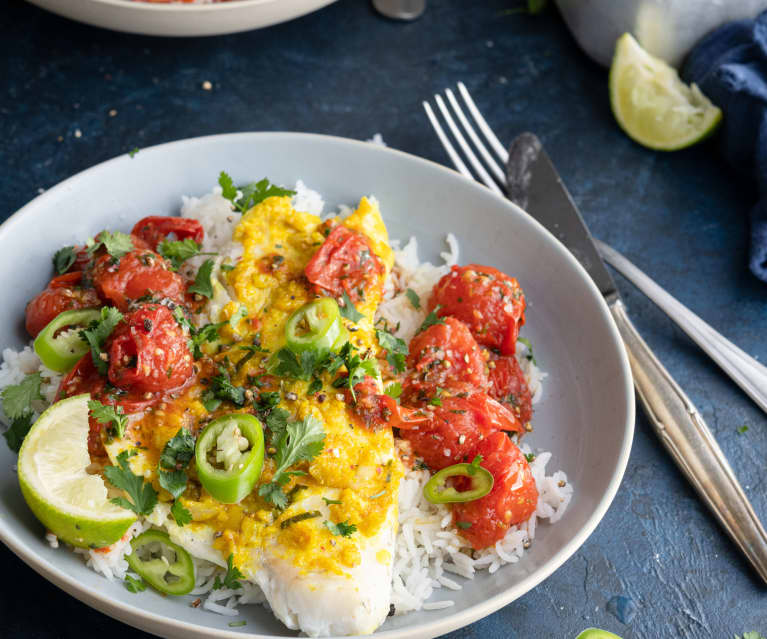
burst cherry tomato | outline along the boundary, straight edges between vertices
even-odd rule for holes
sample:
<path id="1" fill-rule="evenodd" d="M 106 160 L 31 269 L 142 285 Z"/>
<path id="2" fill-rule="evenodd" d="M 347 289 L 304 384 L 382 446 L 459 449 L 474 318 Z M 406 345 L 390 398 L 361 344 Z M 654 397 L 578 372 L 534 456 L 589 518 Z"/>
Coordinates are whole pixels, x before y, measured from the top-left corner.
<path id="1" fill-rule="evenodd" d="M 320 293 L 325 292 L 338 299 L 345 291 L 353 302 L 361 301 L 369 290 L 382 285 L 382 276 L 385 269 L 379 258 L 373 253 L 369 241 L 363 235 L 340 224 L 333 229 L 317 252 L 306 266 L 305 275 Z"/>
<path id="2" fill-rule="evenodd" d="M 513 414 L 482 391 L 470 389 L 464 385 L 440 390 L 433 388 L 430 395 L 424 388 L 419 389 L 414 397 L 407 392 L 403 393 L 403 403 L 413 402 L 420 397 L 420 406 L 429 418 L 428 422 L 407 428 L 400 426 L 400 437 L 410 441 L 414 452 L 423 459 L 430 469 L 435 471 L 456 463 L 471 461 L 470 454 L 479 443 L 491 434 L 500 430 L 521 431 L 524 427 Z"/>
<path id="3" fill-rule="evenodd" d="M 364 380 L 354 386 L 355 398 L 351 398 L 351 393 L 347 390 L 347 401 L 353 403 L 354 410 L 360 417 L 368 429 L 375 430 L 385 427 L 398 428 L 411 428 L 428 420 L 429 416 L 426 412 L 420 409 L 414 409 L 399 405 L 392 397 L 379 393 L 375 380 L 367 375 Z"/>
<path id="4" fill-rule="evenodd" d="M 194 370 L 192 358 L 185 336 L 169 309 L 165 306 L 147 305 L 125 317 L 125 322 L 117 328 L 110 339 L 108 380 L 118 388 L 140 392 L 152 392 L 172 390 L 181 386 L 192 376 Z"/>
<path id="5" fill-rule="evenodd" d="M 525 298 L 517 280 L 491 267 L 470 264 L 462 267 L 454 266 L 448 274 L 442 277 L 433 290 L 428 306 L 430 311 L 440 304 L 439 316 L 453 316 L 466 323 L 477 341 L 481 344 L 499 350 L 504 355 L 514 355 L 519 329 L 524 323 Z"/>
<path id="6" fill-rule="evenodd" d="M 82 272 L 71 272 L 53 278 L 45 289 L 29 302 L 26 308 L 26 329 L 33 338 L 52 320 L 63 311 L 102 306 L 95 289 L 81 287 Z"/>
<path id="7" fill-rule="evenodd" d="M 196 219 L 162 216 L 147 216 L 135 224 L 131 234 L 144 240 L 152 250 L 157 250 L 158 244 L 170 235 L 174 235 L 177 240 L 191 238 L 198 244 L 202 244 L 204 233 L 202 225 Z"/>
<path id="8" fill-rule="evenodd" d="M 490 387 L 488 392 L 490 396 L 500 402 L 516 415 L 523 424 L 527 424 L 531 420 L 533 412 L 532 403 L 532 397 L 522 370 L 515 356 L 492 356 L 488 363 Z"/>
<path id="9" fill-rule="evenodd" d="M 407 361 L 408 367 L 414 369 L 410 379 L 413 384 L 437 385 L 442 387 L 455 383 L 466 383 L 481 389 L 488 387 L 488 380 L 485 370 L 485 361 L 481 350 L 465 323 L 452 317 L 446 317 L 443 324 L 436 324 L 417 334 L 410 342 Z"/>
<path id="10" fill-rule="evenodd" d="M 170 270 L 166 260 L 152 251 L 144 249 L 136 249 L 126 254 L 116 262 L 110 255 L 103 255 L 97 259 L 92 272 L 94 284 L 102 298 L 112 303 L 119 309 L 123 311 L 127 310 L 130 302 L 147 295 L 157 298 L 168 298 L 179 303 L 183 301 L 185 290 L 184 282 L 180 275 Z"/>
<path id="11" fill-rule="evenodd" d="M 491 492 L 478 500 L 453 504 L 453 518 L 455 522 L 461 522 L 459 533 L 468 540 L 475 549 L 487 548 L 504 537 L 510 526 L 520 523 L 528 519 L 535 512 L 538 496 L 538 492 L 527 461 L 519 449 L 504 433 L 496 432 L 481 441 L 470 455 L 482 455 L 481 466 L 493 473 L 494 483 Z"/>

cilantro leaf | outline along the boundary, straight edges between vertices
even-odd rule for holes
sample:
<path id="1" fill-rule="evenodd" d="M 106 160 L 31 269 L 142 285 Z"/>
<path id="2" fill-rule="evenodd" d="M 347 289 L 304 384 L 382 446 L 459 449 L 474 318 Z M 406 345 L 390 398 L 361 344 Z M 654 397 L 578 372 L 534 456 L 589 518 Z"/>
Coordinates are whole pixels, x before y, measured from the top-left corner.
<path id="1" fill-rule="evenodd" d="M 80 331 L 79 336 L 90 345 L 92 359 L 94 365 L 101 374 L 106 374 L 108 367 L 107 362 L 102 359 L 102 348 L 105 342 L 119 323 L 123 320 L 123 315 L 115 307 L 102 307 L 100 319 L 92 321 L 86 329 Z"/>
<path id="2" fill-rule="evenodd" d="M 190 431 L 183 427 L 165 444 L 160 457 L 160 464 L 163 468 L 170 469 L 184 469 L 194 456 L 195 444 L 195 440 Z"/>
<path id="3" fill-rule="evenodd" d="M 204 407 L 208 412 L 213 412 L 221 405 L 222 401 L 216 397 L 212 390 L 208 389 L 201 396 L 200 400 Z"/>
<path id="4" fill-rule="evenodd" d="M 112 424 L 110 430 L 118 439 L 124 436 L 128 419 L 121 407 L 117 407 L 105 405 L 96 400 L 88 400 L 88 406 L 91 415 L 98 423 L 105 424 Z"/>
<path id="5" fill-rule="evenodd" d="M 156 251 L 171 263 L 173 270 L 177 270 L 185 261 L 199 254 L 202 247 L 191 238 L 186 238 L 183 240 L 164 240 L 159 243 Z"/>
<path id="6" fill-rule="evenodd" d="M 270 197 L 279 196 L 290 196 L 295 195 L 295 191 L 272 184 L 267 178 L 263 178 L 262 180 L 238 187 L 242 194 L 239 199 L 233 202 L 234 206 L 241 212 L 245 212 Z"/>
<path id="7" fill-rule="evenodd" d="M 67 246 L 57 250 L 52 259 L 55 270 L 60 275 L 65 273 L 72 265 L 76 259 L 76 251 L 74 246 Z"/>
<path id="8" fill-rule="evenodd" d="M 395 373 L 402 373 L 405 369 L 405 361 L 408 354 L 408 345 L 402 340 L 385 330 L 377 329 L 376 334 L 377 338 L 381 347 L 387 351 L 386 359 L 391 366 Z"/>
<path id="9" fill-rule="evenodd" d="M 400 397 L 402 393 L 403 389 L 401 383 L 397 382 L 393 382 L 393 383 L 387 386 L 384 390 L 384 394 L 385 394 L 394 399 L 396 399 Z"/>
<path id="10" fill-rule="evenodd" d="M 229 401 L 238 406 L 243 406 L 245 403 L 245 388 L 232 385 L 229 375 L 223 367 L 219 367 L 219 374 L 211 379 L 211 389 L 215 398 L 224 401 Z"/>
<path id="11" fill-rule="evenodd" d="M 275 375 L 286 377 L 290 377 L 305 381 L 309 381 L 318 363 L 317 353 L 307 350 L 297 354 L 287 348 L 282 348 L 274 354 L 269 365 L 270 372 Z"/>
<path id="12" fill-rule="evenodd" d="M 421 305 L 419 296 L 412 288 L 408 288 L 405 293 L 413 308 L 417 310 L 421 310 Z"/>
<path id="13" fill-rule="evenodd" d="M 226 322 L 222 322 L 213 324 L 206 324 L 199 328 L 195 327 L 187 318 L 181 306 L 176 306 L 173 310 L 173 316 L 181 327 L 189 331 L 190 338 L 188 341 L 189 348 L 192 352 L 195 359 L 200 359 L 203 354 L 201 347 L 203 343 L 211 343 L 219 340 L 219 329 L 226 325 Z"/>
<path id="14" fill-rule="evenodd" d="M 223 588 L 234 590 L 239 589 L 243 586 L 239 581 L 245 578 L 245 577 L 233 563 L 233 554 L 231 553 L 227 559 L 227 570 L 222 582 L 218 576 L 216 576 L 213 587 L 213 590 L 217 590 Z"/>
<path id="15" fill-rule="evenodd" d="M 533 348 L 531 342 L 527 338 L 523 337 L 518 337 L 517 341 L 521 343 L 527 347 L 527 353 L 525 356 L 528 360 L 532 361 L 533 364 L 537 366 L 537 363 L 533 354 Z"/>
<path id="16" fill-rule="evenodd" d="M 123 451 L 117 456 L 118 466 L 105 466 L 104 471 L 105 476 L 114 486 L 123 490 L 130 496 L 132 502 L 123 497 L 114 498 L 109 501 L 112 503 L 132 511 L 138 515 L 149 516 L 157 502 L 158 493 L 150 483 L 145 483 L 143 477 L 135 475 L 130 468 L 128 461 L 129 451 Z"/>
<path id="17" fill-rule="evenodd" d="M 536 455 L 533 453 L 527 453 L 523 455 L 526 457 L 525 458 L 528 463 L 532 463 L 535 459 Z"/>
<path id="18" fill-rule="evenodd" d="M 738 428 L 737 431 L 739 434 L 743 434 L 747 432 L 749 430 L 749 426 L 745 424 L 744 424 Z"/>
<path id="19" fill-rule="evenodd" d="M 158 478 L 160 486 L 172 495 L 176 499 L 182 495 L 186 488 L 187 482 L 187 476 L 184 470 L 175 470 L 169 471 L 161 469 L 158 469 Z"/>
<path id="20" fill-rule="evenodd" d="M 434 325 L 440 324 L 444 324 L 445 322 L 443 318 L 438 317 L 437 313 L 441 307 L 441 305 L 436 305 L 434 309 L 428 314 L 419 328 L 416 332 L 416 334 L 420 333 Z"/>
<path id="21" fill-rule="evenodd" d="M 100 233 L 94 238 L 89 239 L 86 244 L 88 253 L 92 255 L 103 246 L 109 255 L 119 260 L 122 256 L 135 249 L 132 241 L 130 235 L 117 231 L 113 233 L 105 230 Z"/>
<path id="22" fill-rule="evenodd" d="M 444 389 L 438 386 L 437 386 L 435 390 L 435 394 L 429 399 L 428 403 L 433 406 L 442 407 L 442 401 L 441 397 Z"/>
<path id="23" fill-rule="evenodd" d="M 357 310 L 346 291 L 344 291 L 342 297 L 342 304 L 339 304 L 339 308 L 341 316 L 356 323 L 365 316 Z"/>
<path id="24" fill-rule="evenodd" d="M 25 437 L 31 428 L 32 424 L 32 412 L 20 417 L 12 420 L 10 427 L 3 433 L 9 448 L 13 451 L 18 453 Z"/>
<path id="25" fill-rule="evenodd" d="M 137 593 L 146 590 L 147 585 L 142 578 L 135 578 L 130 575 L 126 574 L 124 583 L 125 587 L 129 592 L 133 593 Z"/>
<path id="26" fill-rule="evenodd" d="M 129 155 L 131 159 L 133 159 L 140 149 L 137 147 L 135 147 L 129 151 Z"/>
<path id="27" fill-rule="evenodd" d="M 213 288 L 211 278 L 214 262 L 211 258 L 205 260 L 198 270 L 193 284 L 188 287 L 188 291 L 201 295 L 210 299 L 213 295 Z"/>
<path id="28" fill-rule="evenodd" d="M 324 524 L 333 535 L 336 536 L 350 537 L 357 529 L 356 525 L 345 522 L 334 523 L 326 520 Z"/>
<path id="29" fill-rule="evenodd" d="M 259 488 L 259 495 L 279 508 L 284 508 L 287 504 L 287 499 L 282 488 L 289 480 L 290 476 L 297 473 L 288 471 L 290 467 L 301 461 L 310 461 L 320 454 L 324 446 L 325 434 L 322 422 L 309 414 L 304 420 L 289 422 L 279 436 L 272 435 L 272 444 L 276 449 L 275 461 L 277 468 L 271 482 L 263 485 Z"/>
<path id="30" fill-rule="evenodd" d="M 321 390 L 323 386 L 322 380 L 316 377 L 314 377 L 308 387 L 306 393 L 307 396 L 313 395 Z"/>
<path id="31" fill-rule="evenodd" d="M 222 190 L 222 196 L 226 199 L 233 201 L 237 193 L 237 189 L 234 184 L 232 178 L 226 172 L 222 171 L 221 172 L 218 179 L 218 183 Z"/>
<path id="32" fill-rule="evenodd" d="M 182 527 L 192 521 L 192 516 L 190 511 L 184 507 L 184 505 L 177 498 L 173 504 L 170 511 L 177 525 Z"/>
<path id="33" fill-rule="evenodd" d="M 40 390 L 42 379 L 40 373 L 34 373 L 25 376 L 23 380 L 18 384 L 7 386 L 2 392 L 2 408 L 8 418 L 14 420 L 30 415 L 33 411 L 31 405 L 31 401 L 43 399 Z"/>
<path id="34" fill-rule="evenodd" d="M 228 322 L 230 327 L 232 331 L 236 331 L 240 321 L 248 317 L 248 308 L 241 304 L 238 308 L 236 312 L 229 318 Z"/>
<path id="35" fill-rule="evenodd" d="M 354 386 L 363 381 L 366 375 L 377 379 L 381 378 L 375 358 L 362 359 L 354 347 L 351 342 L 347 342 L 339 352 L 338 357 L 347 369 L 348 373 L 346 377 L 340 376 L 333 382 L 333 386 L 337 388 L 349 387 L 353 399 L 356 403 L 356 395 L 354 390 Z"/>

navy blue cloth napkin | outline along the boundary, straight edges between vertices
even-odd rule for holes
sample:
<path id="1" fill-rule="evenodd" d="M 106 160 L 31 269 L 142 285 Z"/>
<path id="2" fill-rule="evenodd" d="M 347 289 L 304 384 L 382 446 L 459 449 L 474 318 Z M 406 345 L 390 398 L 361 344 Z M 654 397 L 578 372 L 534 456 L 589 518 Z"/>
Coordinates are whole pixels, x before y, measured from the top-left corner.
<path id="1" fill-rule="evenodd" d="M 722 151 L 726 160 L 740 173 L 752 176 L 759 186 L 759 200 L 750 213 L 751 225 L 749 266 L 754 275 L 767 282 L 767 10 L 754 19 L 731 22 L 716 29 L 699 42 L 686 59 L 682 72 L 685 81 L 697 83 L 705 95 L 723 110 L 724 117 L 720 140 Z"/>

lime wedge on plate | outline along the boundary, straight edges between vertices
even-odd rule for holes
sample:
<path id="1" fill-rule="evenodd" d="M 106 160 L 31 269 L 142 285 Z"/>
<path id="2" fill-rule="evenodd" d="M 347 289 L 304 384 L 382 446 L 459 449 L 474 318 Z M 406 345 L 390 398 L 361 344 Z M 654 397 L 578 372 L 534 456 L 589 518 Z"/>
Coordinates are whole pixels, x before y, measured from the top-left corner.
<path id="1" fill-rule="evenodd" d="M 96 548 L 110 545 L 120 539 L 136 518 L 131 512 L 109 502 L 105 483 L 99 475 L 88 474 L 86 470 L 91 464 L 87 443 L 89 429 L 88 416 L 88 393 L 58 401 L 47 409 L 32 426 L 23 443 L 18 457 L 18 477 L 22 493 L 30 508 L 39 520 L 60 539 L 75 546 Z"/>
<path id="2" fill-rule="evenodd" d="M 603 630 L 594 628 L 584 630 L 582 633 L 580 633 L 576 639 L 621 639 L 620 637 L 608 631 Z"/>
<path id="3" fill-rule="evenodd" d="M 633 139 L 644 146 L 658 150 L 675 150 L 684 148 L 700 141 L 712 133 L 720 122 L 722 117 L 721 110 L 710 102 L 694 83 L 689 87 L 681 81 L 676 71 L 665 62 L 647 53 L 630 34 L 626 33 L 618 39 L 609 77 L 609 87 L 611 104 L 614 115 L 622 129 Z"/>

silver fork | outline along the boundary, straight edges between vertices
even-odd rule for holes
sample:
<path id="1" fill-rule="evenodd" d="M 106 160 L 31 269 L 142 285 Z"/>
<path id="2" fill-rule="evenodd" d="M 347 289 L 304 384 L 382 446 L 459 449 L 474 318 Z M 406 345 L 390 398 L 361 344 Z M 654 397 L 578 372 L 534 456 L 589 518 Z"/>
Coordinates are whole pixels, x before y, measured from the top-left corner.
<path id="1" fill-rule="evenodd" d="M 636 286 L 668 316 L 765 412 L 767 412 L 767 368 L 761 364 L 723 336 L 668 293 L 622 255 L 597 239 L 596 244 L 602 258 Z M 466 165 L 446 134 L 430 104 L 424 100 L 423 105 L 434 130 L 457 170 L 468 179 L 477 179 L 500 196 L 506 196 L 505 190 L 507 185 L 506 174 L 480 138 L 461 107 L 453 91 L 448 88 L 445 93 L 453 115 L 440 94 L 434 96 L 439 111 L 467 160 L 476 173 L 476 178 Z M 457 86 L 465 107 L 490 147 L 504 167 L 508 164 L 509 153 L 486 122 L 464 84 L 460 81 Z M 453 113 L 486 164 L 482 164 L 457 125 Z"/>

